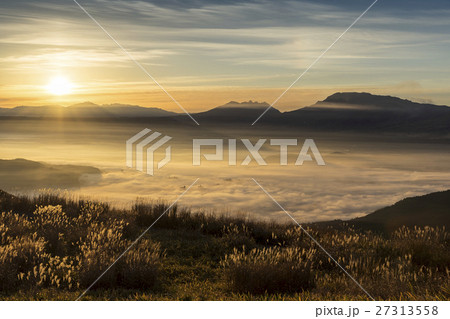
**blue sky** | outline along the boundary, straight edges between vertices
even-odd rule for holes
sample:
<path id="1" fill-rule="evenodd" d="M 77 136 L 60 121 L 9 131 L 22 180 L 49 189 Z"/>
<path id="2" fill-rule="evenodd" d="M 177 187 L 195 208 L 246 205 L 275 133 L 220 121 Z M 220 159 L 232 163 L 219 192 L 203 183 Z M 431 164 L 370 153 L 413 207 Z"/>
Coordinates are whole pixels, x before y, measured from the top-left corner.
<path id="1" fill-rule="evenodd" d="M 265 100 L 270 103 L 308 67 L 373 1 L 357 0 L 331 1 L 156 1 L 78 0 L 156 79 L 194 111 L 224 103 L 229 100 Z M 80 9 L 72 0 L 18 1 L 0 4 L 0 106 L 12 106 L 18 104 L 72 103 L 88 100 L 100 103 L 122 102 L 175 109 L 176 107 Z M 290 109 L 311 104 L 336 91 L 368 91 L 374 93 L 395 95 L 420 101 L 432 101 L 439 104 L 450 104 L 449 58 L 450 46 L 450 5 L 449 1 L 379 0 L 372 8 L 296 85 L 278 104 L 280 109 Z M 53 76 L 62 75 L 70 79 L 76 87 L 72 95 L 56 98 L 49 95 L 43 89 Z"/>

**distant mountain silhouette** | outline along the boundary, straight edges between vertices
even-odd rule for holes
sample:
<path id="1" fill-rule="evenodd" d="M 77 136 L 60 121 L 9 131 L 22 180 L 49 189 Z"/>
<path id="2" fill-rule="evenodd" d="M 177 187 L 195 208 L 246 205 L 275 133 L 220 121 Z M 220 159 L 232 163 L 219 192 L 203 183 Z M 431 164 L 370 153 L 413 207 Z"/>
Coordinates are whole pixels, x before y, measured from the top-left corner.
<path id="1" fill-rule="evenodd" d="M 164 117 L 177 115 L 177 113 L 164 110 L 160 108 L 151 108 L 134 105 L 116 104 L 111 104 L 99 105 L 89 102 L 85 102 L 66 107 L 60 106 L 39 106 L 35 107 L 27 106 L 20 106 L 13 108 L 0 108 L 0 116 L 29 117 L 36 117 L 49 118 L 53 117 L 76 118 L 128 118 L 151 117 Z"/>
<path id="2" fill-rule="evenodd" d="M 380 209 L 363 217 L 351 220 L 350 222 L 360 226 L 369 226 L 373 228 L 390 231 L 402 226 L 445 226 L 448 230 L 450 227 L 450 190 L 437 192 L 421 196 L 407 198 L 400 201 L 391 206 Z"/>
<path id="3" fill-rule="evenodd" d="M 263 110 L 263 111 L 270 106 L 268 103 L 264 102 L 259 102 L 250 100 L 248 101 L 241 102 L 231 101 L 229 102 L 224 105 L 214 108 L 214 110 L 221 109 L 230 109 L 228 108 L 235 109 L 252 109 Z"/>
<path id="4" fill-rule="evenodd" d="M 164 110 L 160 108 L 154 108 L 144 107 L 136 105 L 117 104 L 112 104 L 96 105 L 89 102 L 71 106 L 68 108 L 73 108 L 79 110 L 85 108 L 84 115 L 89 116 L 93 108 L 99 109 L 105 112 L 111 116 L 118 117 L 126 117 L 130 118 L 137 117 L 161 117 L 172 116 L 177 115 L 177 113 Z"/>
<path id="5" fill-rule="evenodd" d="M 374 132 L 378 133 L 389 132 L 395 132 L 413 134 L 438 134 L 446 137 L 450 132 L 450 107 L 430 104 L 422 104 L 395 97 L 373 95 L 369 93 L 351 93 L 336 93 L 311 106 L 283 113 L 275 108 L 270 108 L 263 117 L 259 120 L 257 125 L 269 124 L 275 126 L 291 127 L 313 131 L 325 131 Z M 67 107 L 55 106 L 30 107 L 22 106 L 10 109 L 0 108 L 0 116 L 45 117 L 122 119 L 126 121 L 136 121 L 151 118 L 162 123 L 181 122 L 188 122 L 192 121 L 183 113 L 176 113 L 157 108 L 149 108 L 133 105 L 112 104 L 108 105 L 98 105 L 88 102 Z M 216 107 L 208 111 L 192 114 L 198 121 L 204 124 L 223 125 L 237 123 L 252 123 L 268 108 L 270 104 L 250 101 L 241 103 L 233 101 L 224 105 Z"/>
<path id="6" fill-rule="evenodd" d="M 60 106 L 39 106 L 35 107 L 31 106 L 18 106 L 13 108 L 0 108 L 0 116 L 28 117 L 48 117 L 61 116 L 64 108 Z"/>
<path id="7" fill-rule="evenodd" d="M 101 179 L 101 171 L 95 167 L 76 165 L 54 165 L 22 159 L 15 159 L 13 160 L 0 160 L 0 188 L 8 190 L 30 190 L 46 188 L 77 188 L 84 185 L 88 185 Z"/>
<path id="8" fill-rule="evenodd" d="M 428 133 L 450 133 L 450 107 L 417 103 L 411 101 L 389 96 L 379 96 L 366 93 L 336 93 L 319 102 L 312 106 L 303 108 L 293 111 L 283 113 L 283 119 L 290 125 L 309 129 L 322 130 L 368 131 L 385 132 Z"/>
<path id="9" fill-rule="evenodd" d="M 266 110 L 270 106 L 265 102 L 261 103 L 250 101 L 244 102 L 238 102 L 232 101 L 226 104 L 212 109 L 205 112 L 197 113 L 195 114 L 195 118 L 201 121 L 210 122 L 214 122 L 218 121 L 224 124 L 231 124 L 237 122 L 244 122 L 250 124 Z M 272 108 L 264 115 L 272 120 L 281 118 L 282 114 L 279 110 Z"/>
<path id="10" fill-rule="evenodd" d="M 422 106 L 426 105 L 431 106 L 436 106 L 431 104 L 423 104 L 410 101 L 406 99 L 402 99 L 397 97 L 375 95 L 368 93 L 347 92 L 345 93 L 336 93 L 326 98 L 322 103 L 327 103 L 346 104 L 350 105 L 371 106 L 375 106 L 378 108 L 392 109 L 396 109 L 405 111 L 405 108 L 407 108 L 409 112 L 411 109 L 424 107 Z"/>

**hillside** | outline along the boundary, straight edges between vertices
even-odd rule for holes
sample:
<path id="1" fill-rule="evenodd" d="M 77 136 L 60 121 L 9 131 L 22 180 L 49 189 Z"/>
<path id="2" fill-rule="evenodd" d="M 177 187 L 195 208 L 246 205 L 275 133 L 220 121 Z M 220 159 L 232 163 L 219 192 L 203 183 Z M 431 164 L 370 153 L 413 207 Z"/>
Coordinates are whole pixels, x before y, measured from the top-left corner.
<path id="1" fill-rule="evenodd" d="M 101 178 L 101 171 L 95 167 L 75 165 L 52 165 L 44 163 L 22 159 L 15 159 L 13 160 L 0 160 L 0 189 L 19 191 L 33 190 L 45 188 L 76 188 L 97 181 Z"/>
<path id="2" fill-rule="evenodd" d="M 403 225 L 411 227 L 418 226 L 444 226 L 450 230 L 450 190 L 437 192 L 421 196 L 406 198 L 398 202 L 391 206 L 380 209 L 366 216 L 352 220 L 355 224 L 392 231 Z"/>
<path id="3" fill-rule="evenodd" d="M 224 105 L 219 106 L 207 111 L 195 114 L 195 117 L 206 124 L 210 122 L 224 124 L 243 123 L 250 124 L 258 118 L 270 105 L 262 101 L 262 103 L 249 101 L 239 103 L 239 102 L 232 101 Z M 268 117 L 263 119 L 265 122 L 268 118 L 270 121 L 282 118 L 282 114 L 277 108 L 270 108 L 265 115 Z"/>
<path id="4" fill-rule="evenodd" d="M 411 101 L 389 96 L 380 96 L 367 93 L 336 93 L 311 106 L 288 112 L 283 113 L 284 120 L 292 126 L 307 128 L 314 130 L 376 132 L 399 132 L 412 134 L 423 133 L 446 134 L 450 133 L 450 107 L 417 103 Z"/>
<path id="5" fill-rule="evenodd" d="M 368 296 L 325 254 L 297 225 L 262 222 L 238 217 L 212 215 L 158 202 L 151 203 L 138 200 L 131 209 L 113 209 L 108 204 L 46 194 L 33 198 L 16 196 L 0 191 L 0 247 L 2 254 L 0 261 L 0 300 L 74 300 L 115 261 L 115 265 L 83 296 L 83 300 L 366 300 Z M 442 228 L 400 228 L 389 234 L 359 230 L 346 223 L 334 226 L 303 225 L 310 235 L 328 250 L 348 272 L 352 274 L 376 300 L 449 300 L 448 288 L 450 255 L 448 231 Z M 155 225 L 120 259 L 116 260 L 134 240 L 156 221 Z"/>

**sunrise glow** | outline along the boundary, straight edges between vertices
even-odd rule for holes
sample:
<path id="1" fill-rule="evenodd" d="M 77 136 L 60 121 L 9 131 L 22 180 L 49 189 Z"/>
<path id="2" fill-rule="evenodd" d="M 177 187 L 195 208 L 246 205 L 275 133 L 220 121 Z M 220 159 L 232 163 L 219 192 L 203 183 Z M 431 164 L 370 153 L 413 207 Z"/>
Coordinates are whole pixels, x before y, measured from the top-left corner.
<path id="1" fill-rule="evenodd" d="M 67 78 L 60 76 L 56 77 L 54 77 L 51 81 L 46 87 L 46 89 L 50 94 L 59 96 L 66 95 L 72 93 L 73 89 L 73 85 Z"/>

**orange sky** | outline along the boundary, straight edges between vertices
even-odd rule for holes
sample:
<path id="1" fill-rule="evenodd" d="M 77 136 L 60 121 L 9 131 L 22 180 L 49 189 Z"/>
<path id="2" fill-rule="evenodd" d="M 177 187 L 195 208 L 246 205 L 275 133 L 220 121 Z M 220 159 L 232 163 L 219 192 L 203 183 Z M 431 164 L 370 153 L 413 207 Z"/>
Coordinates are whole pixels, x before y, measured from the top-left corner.
<path id="1" fill-rule="evenodd" d="M 208 1 L 197 1 L 195 6 L 175 7 L 156 1 L 93 1 L 85 2 L 85 7 L 118 42 L 188 111 L 197 112 L 234 100 L 238 101 L 253 100 L 271 103 L 330 45 L 368 5 L 362 1 L 338 4 L 331 1 L 284 1 L 283 10 L 279 10 L 280 3 L 263 1 L 235 3 Z M 89 101 L 99 104 L 121 103 L 163 108 L 173 111 L 181 111 L 129 57 L 75 4 L 52 0 L 35 1 L 27 0 L 0 3 L 0 71 L 0 107 L 55 104 L 68 105 Z M 450 25 L 446 12 L 420 5 L 401 15 L 387 7 L 375 6 L 347 33 L 323 57 L 275 106 L 283 111 L 310 105 L 338 91 L 362 91 L 442 104 L 450 104 L 449 63 L 450 38 L 447 31 Z M 58 75 L 65 78 L 74 85 L 71 93 L 59 96 L 50 93 L 47 87 Z"/>
<path id="2" fill-rule="evenodd" d="M 128 91 L 110 89 L 103 93 L 78 92 L 75 88 L 73 93 L 61 96 L 52 95 L 44 88 L 39 88 L 43 91 L 31 91 L 28 95 L 12 96 L 1 101 L 1 107 L 13 107 L 21 105 L 37 106 L 42 105 L 60 105 L 65 106 L 88 101 L 98 104 L 110 104 L 117 103 L 137 105 L 148 107 L 158 107 L 177 112 L 181 112 L 178 106 L 159 88 L 154 88 L 150 90 L 142 90 L 137 89 Z M 199 112 L 217 106 L 222 105 L 232 100 L 239 101 L 245 101 L 249 100 L 272 103 L 286 88 L 265 88 L 213 87 L 209 88 L 199 87 L 179 88 L 170 90 L 170 94 L 184 107 L 191 112 Z M 392 95 L 407 98 L 420 102 L 426 102 L 430 101 L 419 97 L 431 95 L 425 94 L 419 86 L 415 88 L 406 83 L 389 87 L 347 87 L 325 88 L 293 88 L 274 106 L 283 111 L 295 109 L 313 104 L 336 92 L 354 91 L 385 95 Z"/>

